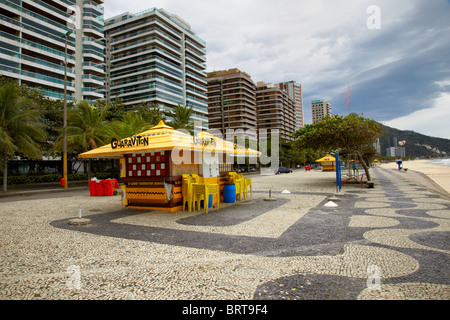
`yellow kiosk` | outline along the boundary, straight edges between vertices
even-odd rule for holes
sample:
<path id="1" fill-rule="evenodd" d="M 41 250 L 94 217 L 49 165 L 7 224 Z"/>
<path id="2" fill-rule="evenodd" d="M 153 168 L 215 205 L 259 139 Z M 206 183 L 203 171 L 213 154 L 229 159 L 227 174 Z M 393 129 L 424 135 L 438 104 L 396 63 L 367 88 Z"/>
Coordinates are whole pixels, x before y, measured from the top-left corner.
<path id="1" fill-rule="evenodd" d="M 183 210 L 182 175 L 197 175 L 203 178 L 204 182 L 219 184 L 222 193 L 224 183 L 228 180 L 228 174 L 233 168 L 233 163 L 225 161 L 227 156 L 241 155 L 246 156 L 258 156 L 262 153 L 255 150 L 238 148 L 234 143 L 217 138 L 210 134 L 202 132 L 194 136 L 174 129 L 161 121 L 158 125 L 144 132 L 131 137 L 119 140 L 113 139 L 110 144 L 98 148 L 79 155 L 79 158 L 99 158 L 120 159 L 120 179 L 124 186 L 124 205 L 131 208 L 141 208 L 173 212 Z"/>
<path id="2" fill-rule="evenodd" d="M 316 160 L 316 162 L 320 163 L 323 169 L 323 171 L 329 172 L 333 172 L 336 171 L 336 158 L 328 154 L 324 157 L 320 159 Z"/>

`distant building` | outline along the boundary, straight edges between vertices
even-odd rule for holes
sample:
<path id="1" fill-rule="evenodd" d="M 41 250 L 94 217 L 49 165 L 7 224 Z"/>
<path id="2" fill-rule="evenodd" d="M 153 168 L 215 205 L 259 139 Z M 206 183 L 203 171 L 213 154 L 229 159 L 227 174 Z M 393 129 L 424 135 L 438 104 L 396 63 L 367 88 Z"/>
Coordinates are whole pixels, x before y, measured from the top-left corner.
<path id="1" fill-rule="evenodd" d="M 377 139 L 376 142 L 373 143 L 373 146 L 376 151 L 376 153 L 381 154 L 381 148 L 380 139 Z"/>
<path id="2" fill-rule="evenodd" d="M 386 156 L 389 157 L 405 157 L 406 155 L 405 148 L 397 147 L 390 147 L 386 149 Z"/>
<path id="3" fill-rule="evenodd" d="M 279 84 L 280 88 L 287 92 L 288 94 L 294 102 L 295 110 L 295 131 L 296 131 L 304 127 L 303 106 L 302 89 L 301 85 L 294 81 L 290 81 L 288 82 L 284 82 Z"/>
<path id="4" fill-rule="evenodd" d="M 209 129 L 219 129 L 225 137 L 227 128 L 236 130 L 241 129 L 245 130 L 252 129 L 256 133 L 257 125 L 256 98 L 256 88 L 254 83 L 248 74 L 237 69 L 231 69 L 223 71 L 215 71 L 207 74 L 208 101 L 208 107 Z"/>
<path id="5" fill-rule="evenodd" d="M 135 14 L 125 13 L 106 20 L 105 25 L 105 34 L 107 47 L 106 62 L 107 73 L 106 88 L 107 99 L 113 101 L 118 97 L 122 98 L 123 103 L 128 106 L 144 103 L 153 103 L 166 110 L 170 110 L 179 105 L 193 106 L 194 114 L 192 120 L 202 121 L 204 128 L 208 126 L 208 110 L 206 80 L 206 43 L 196 35 L 187 22 L 163 9 L 152 8 Z"/>
<path id="6" fill-rule="evenodd" d="M 320 121 L 326 116 L 331 116 L 331 105 L 330 103 L 323 100 L 314 100 L 316 101 L 312 101 L 311 105 L 312 111 L 312 120 L 313 124 L 314 124 Z"/>
<path id="7" fill-rule="evenodd" d="M 278 86 L 268 83 L 258 81 L 256 89 L 257 122 L 258 130 L 265 128 L 270 136 L 271 130 L 278 129 L 280 134 L 280 140 L 289 141 L 293 141 L 294 139 L 291 133 L 295 132 L 295 108 L 294 101 L 287 93 Z"/>
<path id="8" fill-rule="evenodd" d="M 398 147 L 398 141 L 397 137 L 388 137 L 388 147 Z"/>

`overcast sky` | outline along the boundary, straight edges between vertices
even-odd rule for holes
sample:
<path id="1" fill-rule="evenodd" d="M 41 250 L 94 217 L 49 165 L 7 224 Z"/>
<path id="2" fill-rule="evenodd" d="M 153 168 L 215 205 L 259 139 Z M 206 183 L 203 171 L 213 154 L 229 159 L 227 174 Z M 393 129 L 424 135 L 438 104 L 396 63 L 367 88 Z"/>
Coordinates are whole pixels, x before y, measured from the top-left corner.
<path id="1" fill-rule="evenodd" d="M 207 45 L 207 71 L 237 68 L 250 74 L 254 82 L 263 81 L 271 83 L 294 80 L 302 85 L 304 104 L 305 124 L 311 123 L 311 100 L 323 99 L 329 101 L 335 114 L 347 115 L 350 110 L 397 128 L 411 130 L 432 136 L 450 138 L 450 4 L 450 0 L 213 0 L 127 0 L 106 0 L 104 4 L 106 19 L 125 12 L 136 13 L 153 7 L 162 8 L 184 19 Z M 347 99 L 348 84 L 351 91 L 351 104 L 345 107 Z"/>

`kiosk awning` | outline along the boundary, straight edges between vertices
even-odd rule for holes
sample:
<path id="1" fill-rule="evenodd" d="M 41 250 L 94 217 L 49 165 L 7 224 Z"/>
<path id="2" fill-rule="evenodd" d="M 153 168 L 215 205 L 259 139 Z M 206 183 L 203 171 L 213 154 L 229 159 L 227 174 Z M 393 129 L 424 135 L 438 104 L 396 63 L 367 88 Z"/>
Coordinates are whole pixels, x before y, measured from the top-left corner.
<path id="1" fill-rule="evenodd" d="M 259 156 L 262 154 L 256 150 L 238 147 L 233 143 L 216 137 L 206 132 L 201 132 L 194 136 L 184 132 L 176 130 L 160 121 L 158 125 L 144 132 L 131 137 L 119 140 L 114 138 L 110 144 L 101 147 L 81 154 L 77 157 L 82 158 L 119 158 L 126 154 L 135 153 L 142 153 L 159 150 L 172 150 L 176 148 L 180 150 L 201 151 L 207 151 L 245 156 Z"/>

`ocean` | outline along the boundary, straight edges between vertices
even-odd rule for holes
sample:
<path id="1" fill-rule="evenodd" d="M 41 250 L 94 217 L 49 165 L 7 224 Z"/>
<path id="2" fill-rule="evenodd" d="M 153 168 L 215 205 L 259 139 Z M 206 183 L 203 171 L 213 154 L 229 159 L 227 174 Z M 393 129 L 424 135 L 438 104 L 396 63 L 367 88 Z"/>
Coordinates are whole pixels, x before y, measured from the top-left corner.
<path id="1" fill-rule="evenodd" d="M 437 160 L 434 160 L 429 163 L 433 164 L 442 165 L 446 166 L 450 166 L 450 159 L 441 159 Z"/>

